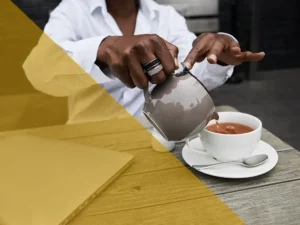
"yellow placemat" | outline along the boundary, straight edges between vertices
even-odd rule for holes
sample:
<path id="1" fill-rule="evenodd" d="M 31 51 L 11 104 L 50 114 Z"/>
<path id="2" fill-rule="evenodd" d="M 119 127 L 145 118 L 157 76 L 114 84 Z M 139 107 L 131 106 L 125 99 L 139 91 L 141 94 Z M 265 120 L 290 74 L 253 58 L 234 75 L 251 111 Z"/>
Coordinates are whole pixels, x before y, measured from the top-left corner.
<path id="1" fill-rule="evenodd" d="M 88 146 L 56 140 L 48 139 L 25 135 L 27 136 L 0 137 L 0 225 L 59 225 L 67 223 L 102 190 L 130 165 L 133 156 L 123 153 L 105 150 Z"/>

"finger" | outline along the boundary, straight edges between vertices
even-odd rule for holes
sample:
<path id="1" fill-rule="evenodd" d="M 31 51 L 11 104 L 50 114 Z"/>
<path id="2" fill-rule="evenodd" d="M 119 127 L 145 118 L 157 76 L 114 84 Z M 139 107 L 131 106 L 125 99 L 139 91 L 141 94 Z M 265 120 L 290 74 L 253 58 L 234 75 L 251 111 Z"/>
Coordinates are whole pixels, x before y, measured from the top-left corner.
<path id="1" fill-rule="evenodd" d="M 151 75 L 147 75 L 148 80 L 153 84 L 159 84 L 165 81 L 166 79 L 166 75 L 163 69 L 162 70 L 158 72 L 155 74 Z M 153 54 L 151 58 L 154 59 L 156 58 Z M 149 60 L 148 62 L 150 62 Z M 160 66 L 162 66 L 161 64 Z"/>
<path id="2" fill-rule="evenodd" d="M 151 83 L 154 84 L 158 84 L 163 83 L 166 79 L 166 75 L 164 71 L 163 70 L 154 75 L 149 77 L 150 78 L 148 78 Z"/>
<path id="3" fill-rule="evenodd" d="M 177 47 L 174 45 L 165 40 L 164 40 L 166 44 L 166 45 L 174 59 L 175 65 L 176 68 L 174 69 L 178 69 L 179 68 L 178 59 L 178 55 L 179 51 Z"/>
<path id="4" fill-rule="evenodd" d="M 207 34 L 199 36 L 195 41 L 194 40 L 193 47 L 186 58 L 183 63 L 185 64 L 187 68 L 191 69 L 194 66 L 195 62 L 198 62 L 203 61 L 204 57 L 205 59 L 205 55 L 210 48 L 212 46 L 216 39 L 214 34 Z"/>
<path id="5" fill-rule="evenodd" d="M 130 76 L 129 73 L 128 69 L 123 65 L 119 63 L 111 66 L 110 69 L 113 75 L 116 77 L 124 84 L 129 88 L 134 88 L 135 86 L 135 85 Z"/>
<path id="6" fill-rule="evenodd" d="M 147 88 L 148 84 L 148 80 L 142 68 L 141 62 L 140 61 L 136 54 L 130 54 L 128 58 L 126 60 L 128 67 L 130 76 L 135 86 L 141 89 L 143 89 Z"/>
<path id="7" fill-rule="evenodd" d="M 241 53 L 241 49 L 239 43 L 235 41 L 232 41 L 230 44 L 229 49 L 230 47 L 230 50 L 233 55 L 239 55 Z"/>
<path id="8" fill-rule="evenodd" d="M 231 41 L 229 46 L 231 47 L 229 48 L 236 48 L 234 47 L 240 48 L 240 44 L 237 42 L 233 40 L 234 41 Z"/>
<path id="9" fill-rule="evenodd" d="M 223 51 L 225 47 L 223 43 L 223 42 L 217 40 L 213 45 L 207 56 L 207 58 L 208 62 L 212 64 L 216 64 L 220 55 Z"/>
<path id="10" fill-rule="evenodd" d="M 150 51 L 151 49 L 148 44 L 144 44 L 142 45 L 138 45 L 141 47 L 136 48 L 136 52 L 137 52 L 140 65 L 143 65 L 148 63 L 152 61 L 157 58 L 154 54 L 154 53 Z M 152 83 L 154 84 L 158 84 L 162 82 L 166 79 L 166 75 L 164 71 L 163 70 L 152 76 L 147 76 L 145 73 L 146 78 Z"/>
<path id="11" fill-rule="evenodd" d="M 243 61 L 249 61 L 256 62 L 262 60 L 264 58 L 265 54 L 264 52 L 257 53 L 253 53 L 248 51 L 247 52 L 243 52 L 238 58 L 239 58 Z"/>
<path id="12" fill-rule="evenodd" d="M 176 68 L 174 59 L 172 55 L 168 49 L 166 44 L 163 39 L 159 38 L 154 38 L 156 39 L 152 39 L 153 49 L 154 49 L 154 53 L 160 61 L 163 67 L 163 69 L 166 75 L 168 75 L 172 74 L 175 70 Z"/>
<path id="13" fill-rule="evenodd" d="M 240 54 L 241 54 L 241 49 L 238 47 L 233 47 L 235 48 L 231 48 L 230 50 L 233 55 L 236 56 Z"/>

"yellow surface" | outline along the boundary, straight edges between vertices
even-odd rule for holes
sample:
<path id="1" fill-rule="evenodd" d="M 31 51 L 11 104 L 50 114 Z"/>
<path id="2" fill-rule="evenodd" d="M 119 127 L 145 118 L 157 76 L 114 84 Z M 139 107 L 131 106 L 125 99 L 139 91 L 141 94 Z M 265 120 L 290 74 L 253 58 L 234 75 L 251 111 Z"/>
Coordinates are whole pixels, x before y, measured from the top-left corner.
<path id="1" fill-rule="evenodd" d="M 32 127 L 47 126 L 66 123 L 67 117 L 67 98 L 59 98 L 47 95 L 36 91 L 32 86 L 25 75 L 22 65 L 32 49 L 36 44 L 42 33 L 42 31 L 35 26 L 10 0 L 1 0 L 0 3 L 0 86 L 0 131 L 28 128 Z M 46 57 L 44 61 L 48 60 Z"/>
<path id="2" fill-rule="evenodd" d="M 67 96 L 83 91 L 92 86 L 94 92 L 102 95 L 101 108 L 93 108 L 79 120 L 84 124 L 64 125 L 26 130 L 17 130 L 0 134 L 0 144 L 6 137 L 10 137 L 20 134 L 27 134 L 64 140 L 71 143 L 81 143 L 106 149 L 131 153 L 134 157 L 132 166 L 109 186 L 72 220 L 69 224 L 88 225 L 158 225 L 162 224 L 171 225 L 193 225 L 204 224 L 227 225 L 243 224 L 241 220 L 198 179 L 169 152 L 163 153 L 155 152 L 151 147 L 151 135 L 133 118 L 102 88 L 98 85 L 54 43 L 47 36 L 43 35 L 39 47 L 31 59 L 27 60 L 24 67 L 28 73 L 28 78 L 37 90 L 56 96 Z M 43 33 L 9 0 L 0 0 L 1 18 L 0 28 L 1 36 L 1 87 L 13 86 L 17 91 L 22 90 L 21 95 L 31 88 L 28 84 L 27 78 L 20 74 L 23 62 Z M 6 204 L 7 208 L 1 205 L 0 219 L 7 215 L 16 222 L 19 218 L 18 214 L 9 209 L 19 210 L 21 214 L 30 219 L 33 214 L 39 219 L 39 225 L 57 225 L 56 221 L 42 220 L 43 216 L 60 207 L 66 207 L 71 203 L 61 198 L 57 204 L 47 211 L 38 210 L 31 212 L 27 206 L 31 202 L 27 196 L 14 192 L 11 197 L 16 203 Z M 20 187 L 12 187 L 11 192 L 16 188 L 23 188 L 27 190 L 30 185 L 43 185 L 52 181 L 46 176 L 41 178 L 44 184 L 31 177 L 34 171 L 30 171 L 26 177 L 18 177 L 24 180 L 24 185 Z M 22 170 L 26 166 L 23 161 L 16 162 L 12 157 L 3 163 L 7 166 L 13 163 L 15 170 L 10 173 Z M 46 118 L 44 112 L 31 117 L 27 117 L 26 126 L 30 127 L 38 121 Z M 70 191 L 78 190 L 79 186 L 65 179 L 64 182 Z M 47 114 L 60 119 L 62 114 L 53 113 L 56 107 L 47 107 Z M 87 95 L 83 104 L 77 108 L 78 112 L 89 107 L 89 100 Z M 78 181 L 85 177 L 89 178 L 93 175 L 83 176 L 79 172 L 73 176 Z M 42 146 L 46 146 L 50 155 L 51 145 L 45 142 Z M 95 120 L 96 116 L 98 121 L 111 119 L 106 121 L 87 123 L 85 122 Z M 13 101 L 5 101 L 10 105 L 20 104 Z M 9 202 L 10 195 L 4 196 L 5 202 Z M 9 186 L 9 181 L 0 181 L 5 183 L 3 188 Z M 46 195 L 46 199 L 51 200 L 52 195 Z M 116 119 L 125 115 L 128 119 Z M 38 204 L 45 204 L 42 198 Z M 16 153 L 17 159 L 23 156 Z M 1 220 L 0 225 L 6 225 Z M 15 117 L 8 117 L 11 121 Z M 105 169 L 103 176 L 107 176 Z M 3 176 L 5 171 L 0 171 Z M 74 201 L 78 198 L 75 194 Z M 59 156 L 57 160 L 63 160 Z M 8 107 L 13 109 L 18 107 Z M 37 225 L 33 223 L 29 225 Z"/>
<path id="3" fill-rule="evenodd" d="M 67 109 L 67 103 L 66 99 L 62 98 L 56 98 L 37 92 L 32 92 L 32 93 L 0 95 L 0 131 L 12 130 L 37 127 L 64 124 L 66 123 L 68 110 Z M 0 80 L 1 83 L 1 77 Z"/>
<path id="4" fill-rule="evenodd" d="M 188 224 L 202 224 L 227 225 L 244 224 L 241 220 L 223 203 L 197 178 L 169 152 L 161 153 L 154 151 L 151 146 L 151 134 L 134 122 L 132 127 L 127 126 L 131 119 L 118 119 L 104 122 L 72 125 L 57 126 L 26 130 L 0 133 L 0 137 L 27 134 L 45 137 L 61 139 L 68 142 L 77 143 L 118 151 L 126 152 L 134 156 L 133 163 L 129 168 L 97 197 L 79 214 L 68 224 L 88 225 L 101 224 L 114 225 L 167 224 L 185 225 Z M 112 125 L 106 129 L 96 129 L 106 126 L 107 123 Z"/>
<path id="5" fill-rule="evenodd" d="M 88 203 L 123 171 L 130 165 L 133 157 L 127 153 L 121 153 L 62 141 L 30 136 L 24 136 L 4 137 L 0 138 L 0 175 L 1 179 L 0 192 L 0 225 L 44 225 L 65 224 L 82 208 Z"/>

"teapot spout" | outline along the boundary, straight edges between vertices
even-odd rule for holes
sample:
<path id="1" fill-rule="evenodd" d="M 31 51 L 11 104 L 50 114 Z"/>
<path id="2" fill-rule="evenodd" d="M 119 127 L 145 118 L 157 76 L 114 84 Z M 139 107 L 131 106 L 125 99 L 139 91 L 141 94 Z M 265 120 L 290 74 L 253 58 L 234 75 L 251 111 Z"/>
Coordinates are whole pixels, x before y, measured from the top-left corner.
<path id="1" fill-rule="evenodd" d="M 217 112 L 213 112 L 212 117 L 211 115 L 211 120 L 219 120 L 219 116 Z"/>

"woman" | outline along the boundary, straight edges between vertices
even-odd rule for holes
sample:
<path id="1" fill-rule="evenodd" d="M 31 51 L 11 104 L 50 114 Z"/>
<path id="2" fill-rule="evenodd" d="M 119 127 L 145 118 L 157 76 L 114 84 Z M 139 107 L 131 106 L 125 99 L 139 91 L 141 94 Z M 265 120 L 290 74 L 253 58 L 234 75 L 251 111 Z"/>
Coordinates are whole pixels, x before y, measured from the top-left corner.
<path id="1" fill-rule="evenodd" d="M 57 8 L 53 11 L 45 28 L 45 32 L 60 48 L 50 42 L 46 36 L 42 37 L 39 43 L 31 53 L 24 65 L 27 76 L 36 89 L 54 96 L 69 96 L 69 118 L 68 123 L 74 123 L 96 121 L 124 115 L 123 107 L 133 116 L 141 116 L 144 99 L 142 89 L 147 88 L 149 81 L 152 85 L 164 82 L 167 76 L 180 67 L 179 62 L 184 62 L 209 90 L 222 85 L 232 74 L 234 66 L 246 61 L 258 61 L 264 58 L 264 53 L 242 52 L 237 41 L 232 36 L 222 33 L 215 34 L 209 33 L 197 37 L 188 30 L 185 19 L 169 6 L 162 6 L 151 0 L 63 0 Z M 71 72 L 64 66 L 62 58 L 65 52 L 93 79 L 92 83 L 82 71 L 75 70 Z M 145 73 L 144 68 L 152 62 L 156 65 Z M 48 62 L 43 63 L 42 58 L 50 55 Z M 114 98 L 119 104 L 111 103 L 110 96 Z"/>

